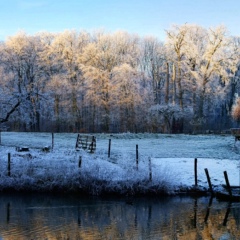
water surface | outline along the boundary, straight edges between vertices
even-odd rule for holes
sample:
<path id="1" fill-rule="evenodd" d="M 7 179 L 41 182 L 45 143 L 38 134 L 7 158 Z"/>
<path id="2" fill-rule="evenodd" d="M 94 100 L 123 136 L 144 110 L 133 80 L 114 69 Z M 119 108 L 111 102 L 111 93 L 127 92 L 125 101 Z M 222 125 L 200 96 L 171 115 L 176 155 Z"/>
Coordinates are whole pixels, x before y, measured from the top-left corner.
<path id="1" fill-rule="evenodd" d="M 0 199 L 0 240 L 15 239 L 19 240 L 24 239 L 77 239 L 96 240 L 105 239 L 123 240 L 127 239 L 131 240 L 175 239 L 240 239 L 240 203 L 235 203 L 219 202 L 215 199 L 204 197 L 200 198 L 182 197 L 154 198 L 126 198 L 122 199 L 114 198 L 89 198 L 77 196 L 55 196 L 43 194 L 14 194 L 1 194 Z"/>

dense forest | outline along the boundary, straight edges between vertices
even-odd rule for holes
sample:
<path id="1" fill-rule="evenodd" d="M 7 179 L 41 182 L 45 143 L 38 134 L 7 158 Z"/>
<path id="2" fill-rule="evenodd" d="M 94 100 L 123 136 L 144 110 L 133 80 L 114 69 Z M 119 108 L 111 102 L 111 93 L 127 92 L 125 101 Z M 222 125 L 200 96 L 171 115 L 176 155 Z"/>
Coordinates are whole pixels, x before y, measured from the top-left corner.
<path id="1" fill-rule="evenodd" d="M 240 37 L 230 36 L 226 28 L 222 26 L 207 29 L 197 25 L 185 24 L 175 25 L 166 31 L 166 38 L 164 42 L 154 37 L 141 37 L 137 35 L 121 31 L 110 33 L 101 30 L 92 32 L 82 31 L 66 31 L 59 33 L 42 32 L 34 35 L 29 35 L 24 32 L 20 32 L 0 43 L 0 128 L 15 131 L 96 132 L 136 132 L 181 133 L 220 132 L 238 125 L 231 116 L 231 111 L 238 98 L 240 69 L 239 59 L 240 53 Z"/>

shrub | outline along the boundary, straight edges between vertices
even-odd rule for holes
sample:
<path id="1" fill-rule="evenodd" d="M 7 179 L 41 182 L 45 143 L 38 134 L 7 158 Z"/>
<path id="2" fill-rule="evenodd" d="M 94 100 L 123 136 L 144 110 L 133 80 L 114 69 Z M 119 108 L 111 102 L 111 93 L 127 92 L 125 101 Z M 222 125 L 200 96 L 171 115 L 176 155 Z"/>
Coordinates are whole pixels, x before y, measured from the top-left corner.
<path id="1" fill-rule="evenodd" d="M 240 121 L 240 99 L 238 96 L 232 108 L 231 115 L 234 120 L 239 121 Z"/>

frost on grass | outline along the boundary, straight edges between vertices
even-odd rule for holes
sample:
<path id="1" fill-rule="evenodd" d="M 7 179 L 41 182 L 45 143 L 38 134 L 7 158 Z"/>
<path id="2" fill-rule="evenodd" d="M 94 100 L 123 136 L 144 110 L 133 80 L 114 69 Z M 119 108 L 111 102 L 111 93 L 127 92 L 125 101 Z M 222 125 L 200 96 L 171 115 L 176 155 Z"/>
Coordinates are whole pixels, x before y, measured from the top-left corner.
<path id="1" fill-rule="evenodd" d="M 140 134 L 136 135 L 128 133 L 126 134 L 112 135 L 112 146 L 111 155 L 108 159 L 108 141 L 109 135 L 99 135 L 97 138 L 97 150 L 95 154 L 90 154 L 83 151 L 75 151 L 74 147 L 76 138 L 71 134 L 56 134 L 55 139 L 55 143 L 53 151 L 47 152 L 43 152 L 39 142 L 43 145 L 49 144 L 51 138 L 46 142 L 47 136 L 41 139 L 41 134 L 37 135 L 36 133 L 33 139 L 31 133 L 10 133 L 6 133 L 2 139 L 3 144 L 0 148 L 0 158 L 1 162 L 0 169 L 0 191 L 26 191 L 47 192 L 80 193 L 95 195 L 111 194 L 120 195 L 142 195 L 173 194 L 181 189 L 193 186 L 194 182 L 194 158 L 198 155 L 198 182 L 201 187 L 208 188 L 207 180 L 205 175 L 204 168 L 208 168 L 214 186 L 218 186 L 224 183 L 223 171 L 228 171 L 231 185 L 239 185 L 240 173 L 239 159 L 239 154 L 237 150 L 239 143 L 234 146 L 234 140 L 229 137 L 213 136 L 161 135 Z M 23 143 L 30 147 L 30 152 L 17 152 L 14 147 L 23 145 Z M 139 163 L 137 167 L 136 163 L 136 154 L 135 150 L 136 142 L 139 146 Z M 8 176 L 8 153 L 11 153 L 11 163 L 10 176 Z M 82 161 L 79 167 L 79 160 L 81 156 Z M 152 161 L 149 167 L 149 157 Z"/>
<path id="2" fill-rule="evenodd" d="M 153 166 L 152 171 L 152 181 L 150 181 L 149 172 L 148 159 L 140 158 L 138 170 L 133 160 L 125 154 L 120 156 L 116 155 L 109 159 L 103 154 L 94 155 L 85 153 L 84 151 L 77 152 L 73 151 L 63 151 L 59 150 L 48 153 L 44 153 L 39 150 L 32 150 L 26 154 L 20 154 L 13 152 L 11 156 L 11 175 L 8 177 L 7 162 L 7 158 L 3 159 L 1 166 L 0 190 L 32 191 L 49 192 L 55 191 L 66 192 L 85 193 L 93 195 L 109 194 L 130 195 L 152 194 L 161 193 L 168 193 L 174 189 L 170 172 L 165 169 L 158 168 Z M 80 168 L 79 165 L 79 159 L 80 155 L 82 160 Z M 115 162 L 117 158 L 121 158 L 118 163 Z"/>

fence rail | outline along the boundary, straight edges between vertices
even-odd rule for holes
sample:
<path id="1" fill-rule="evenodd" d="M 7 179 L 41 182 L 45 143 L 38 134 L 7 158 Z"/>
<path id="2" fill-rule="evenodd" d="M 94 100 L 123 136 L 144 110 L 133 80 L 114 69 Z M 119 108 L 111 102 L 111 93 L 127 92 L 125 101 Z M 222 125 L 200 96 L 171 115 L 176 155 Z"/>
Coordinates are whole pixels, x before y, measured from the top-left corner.
<path id="1" fill-rule="evenodd" d="M 96 149 L 96 138 L 93 136 L 86 135 L 82 135 L 78 134 L 76 142 L 76 150 L 78 150 L 82 149 L 91 153 L 94 153 Z"/>

